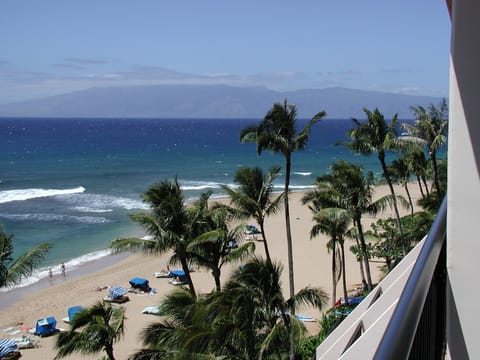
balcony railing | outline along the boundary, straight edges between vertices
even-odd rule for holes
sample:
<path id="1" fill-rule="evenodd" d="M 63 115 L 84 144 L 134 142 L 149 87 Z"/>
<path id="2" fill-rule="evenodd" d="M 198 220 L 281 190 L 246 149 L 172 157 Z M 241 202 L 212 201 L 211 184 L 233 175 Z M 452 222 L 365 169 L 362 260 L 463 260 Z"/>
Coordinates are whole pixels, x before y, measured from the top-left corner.
<path id="1" fill-rule="evenodd" d="M 429 233 L 372 291 L 340 325 L 333 331 L 317 349 L 314 359 L 356 359 L 443 359 L 445 348 L 446 290 L 446 220 L 447 206 L 445 198 Z"/>
<path id="2" fill-rule="evenodd" d="M 446 307 L 446 226 L 447 202 L 445 197 L 420 254 L 416 262 L 373 359 L 443 359 L 445 349 Z"/>

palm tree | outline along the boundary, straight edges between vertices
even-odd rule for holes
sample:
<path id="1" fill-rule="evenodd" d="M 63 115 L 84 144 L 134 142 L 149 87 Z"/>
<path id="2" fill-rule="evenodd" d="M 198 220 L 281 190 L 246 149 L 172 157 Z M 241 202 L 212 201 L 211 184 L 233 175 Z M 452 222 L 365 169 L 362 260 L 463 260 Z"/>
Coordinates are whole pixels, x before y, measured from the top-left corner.
<path id="1" fill-rule="evenodd" d="M 226 298 L 232 299 L 235 305 L 231 309 L 232 313 L 228 316 L 241 326 L 249 337 L 257 342 L 258 346 L 250 346 L 258 349 L 257 355 L 248 357 L 249 359 L 265 357 L 276 354 L 280 357 L 278 351 L 282 349 L 287 350 L 284 346 L 287 336 L 294 337 L 294 344 L 299 344 L 301 339 L 305 334 L 303 326 L 292 313 L 287 313 L 287 309 L 291 310 L 304 304 L 321 309 L 328 299 L 326 293 L 319 288 L 306 287 L 295 294 L 293 298 L 284 299 L 280 278 L 283 268 L 279 263 L 269 262 L 260 258 L 253 258 L 250 262 L 234 273 L 225 287 Z M 249 316 L 249 321 L 245 321 L 245 316 Z"/>
<path id="2" fill-rule="evenodd" d="M 427 196 L 429 196 L 429 191 L 426 179 L 427 172 L 428 166 L 428 161 L 423 150 L 419 148 L 415 147 L 410 147 L 407 152 L 406 159 L 408 167 L 411 173 L 415 174 L 419 187 L 419 189 L 423 199 Z M 423 188 L 425 188 L 425 192 L 424 194 Z M 422 188 L 422 182 L 424 186 Z"/>
<path id="3" fill-rule="evenodd" d="M 421 106 L 417 106 L 411 107 L 415 115 L 415 120 L 413 128 L 407 126 L 412 135 L 412 139 L 424 145 L 429 153 L 432 164 L 433 174 L 433 182 L 438 195 L 438 198 L 441 199 L 444 193 L 444 189 L 442 189 L 440 185 L 437 158 L 437 152 L 446 142 L 446 136 L 448 128 L 448 106 L 444 98 L 437 108 L 433 103 L 426 109 Z"/>
<path id="4" fill-rule="evenodd" d="M 173 255 L 170 262 L 180 262 L 191 292 L 195 294 L 194 286 L 190 274 L 188 246 L 192 239 L 204 231 L 201 220 L 203 208 L 197 206 L 186 208 L 184 197 L 176 177 L 172 182 L 167 180 L 154 184 L 143 194 L 143 200 L 150 205 L 151 212 L 134 214 L 129 217 L 142 227 L 151 238 L 127 238 L 115 239 L 109 246 L 115 251 L 133 251 L 140 250 L 147 253 L 162 254 L 173 249 Z"/>
<path id="5" fill-rule="evenodd" d="M 322 119 L 327 114 L 323 111 L 317 113 L 304 127 L 297 135 L 296 126 L 296 106 L 292 104 L 288 104 L 286 98 L 282 104 L 275 103 L 272 108 L 258 125 L 254 126 L 250 126 L 242 129 L 240 137 L 241 142 L 251 141 L 257 143 L 257 151 L 259 155 L 265 150 L 282 154 L 285 159 L 284 207 L 286 223 L 286 231 L 288 254 L 289 283 L 290 295 L 293 299 L 295 293 L 294 280 L 292 239 L 290 223 L 289 202 L 288 196 L 291 170 L 291 160 L 292 154 L 296 151 L 304 149 L 308 141 L 311 126 Z"/>
<path id="6" fill-rule="evenodd" d="M 292 305 L 308 304 L 320 308 L 325 304 L 326 296 L 320 289 L 306 288 L 300 291 L 293 300 L 286 301 L 283 297 L 280 279 L 282 269 L 280 265 L 258 258 L 254 258 L 235 272 L 223 290 L 195 298 L 185 291 L 178 290 L 166 297 L 160 306 L 161 321 L 144 329 L 141 335 L 146 348 L 131 356 L 134 360 L 153 359 L 239 359 L 244 360 L 267 358 L 279 358 L 288 351 L 286 340 L 289 332 L 295 334 L 295 340 L 300 341 L 305 333 L 305 327 L 295 318 L 284 310 Z"/>
<path id="7" fill-rule="evenodd" d="M 52 245 L 48 243 L 42 243 L 37 245 L 14 260 L 13 255 L 14 250 L 13 243 L 13 235 L 7 235 L 0 226 L 0 288 L 12 286 L 18 284 L 22 279 L 31 275 L 33 271 L 45 258 L 45 257 Z"/>
<path id="8" fill-rule="evenodd" d="M 210 269 L 214 278 L 217 292 L 221 290 L 221 283 L 220 279 L 221 273 L 221 269 L 225 264 L 243 260 L 253 252 L 255 248 L 255 244 L 251 242 L 244 243 L 239 246 L 237 241 L 241 236 L 241 232 L 244 227 L 240 225 L 231 230 L 228 227 L 228 220 L 231 216 L 228 210 L 222 207 L 218 207 L 211 210 L 208 217 L 212 224 L 212 229 L 200 235 L 196 238 L 188 245 L 187 249 L 193 262 L 198 265 Z"/>
<path id="9" fill-rule="evenodd" d="M 260 155 L 264 150 L 268 150 L 274 153 L 281 153 L 285 159 L 284 211 L 285 213 L 288 260 L 289 282 L 290 297 L 293 298 L 295 293 L 293 261 L 293 248 L 290 221 L 289 198 L 288 194 L 289 188 L 291 169 L 291 158 L 293 153 L 304 148 L 308 141 L 311 126 L 327 115 L 324 111 L 317 113 L 305 126 L 297 135 L 296 126 L 296 106 L 292 104 L 288 104 L 286 98 L 283 104 L 275 103 L 272 108 L 258 125 L 244 128 L 241 132 L 240 138 L 242 142 L 249 141 L 257 142 L 257 151 Z M 293 360 L 294 354 L 294 345 L 292 336 L 290 339 L 290 359 Z M 291 310 L 294 315 L 295 310 L 294 306 Z"/>
<path id="10" fill-rule="evenodd" d="M 305 203 L 313 203 L 313 208 L 340 208 L 346 210 L 350 213 L 354 224 L 357 228 L 358 237 L 360 242 L 361 252 L 367 279 L 367 285 L 369 290 L 373 289 L 369 263 L 369 258 L 363 229 L 362 216 L 364 213 L 375 214 L 379 211 L 384 209 L 387 204 L 391 202 L 391 196 L 384 197 L 374 202 L 373 199 L 373 174 L 369 173 L 365 176 L 361 166 L 348 163 L 342 160 L 332 165 L 330 173 L 318 176 L 314 184 L 317 188 L 306 193 L 302 200 Z"/>
<path id="11" fill-rule="evenodd" d="M 389 169 L 390 169 L 393 179 L 399 182 L 404 188 L 408 198 L 409 204 L 411 211 L 412 216 L 414 212 L 414 206 L 413 202 L 408 186 L 410 179 L 411 174 L 407 156 L 402 156 L 397 159 L 392 161 L 392 163 Z"/>
<path id="12" fill-rule="evenodd" d="M 347 232 L 352 219 L 350 213 L 344 209 L 336 208 L 319 208 L 317 203 L 313 205 L 309 205 L 309 209 L 314 213 L 313 219 L 315 223 L 310 232 L 310 237 L 313 238 L 317 236 L 321 233 L 330 236 L 330 240 L 327 245 L 332 251 L 332 307 L 335 303 L 336 299 L 337 273 L 341 273 L 343 281 L 343 289 L 345 302 L 348 304 L 348 298 L 346 278 L 344 240 L 344 237 Z M 337 243 L 340 250 L 340 263 L 341 269 L 338 269 L 337 264 Z"/>
<path id="13" fill-rule="evenodd" d="M 279 175 L 280 167 L 273 167 L 269 170 L 268 174 L 264 174 L 262 170 L 258 167 L 254 168 L 242 167 L 236 171 L 234 182 L 239 184 L 238 189 L 229 188 L 226 184 L 221 187 L 226 191 L 230 198 L 230 202 L 235 206 L 236 211 L 236 215 L 243 219 L 247 219 L 253 217 L 259 225 L 262 237 L 267 261 L 271 261 L 265 230 L 265 218 L 268 216 L 277 212 L 279 208 L 279 203 L 283 197 L 281 194 L 272 200 L 274 187 L 273 182 Z"/>
<path id="14" fill-rule="evenodd" d="M 381 165 L 383 173 L 388 185 L 392 197 L 392 201 L 396 217 L 397 225 L 399 231 L 400 237 L 403 237 L 403 231 L 398 208 L 397 200 L 388 168 L 385 159 L 387 151 L 396 149 L 397 145 L 395 130 L 397 122 L 397 114 L 394 115 L 389 124 L 385 120 L 383 115 L 377 108 L 372 112 L 365 108 L 363 110 L 367 116 L 367 122 L 363 123 L 356 119 L 352 118 L 355 127 L 348 131 L 348 135 L 352 141 L 344 144 L 357 153 L 368 155 L 372 153 L 376 153 Z"/>
<path id="15" fill-rule="evenodd" d="M 83 354 L 95 354 L 102 350 L 106 352 L 108 359 L 115 360 L 113 349 L 113 345 L 122 338 L 124 332 L 125 310 L 123 307 L 114 307 L 109 303 L 99 302 L 91 307 L 76 313 L 70 324 L 70 329 L 57 335 L 55 346 L 57 353 L 55 359 L 60 359 L 76 352 Z"/>

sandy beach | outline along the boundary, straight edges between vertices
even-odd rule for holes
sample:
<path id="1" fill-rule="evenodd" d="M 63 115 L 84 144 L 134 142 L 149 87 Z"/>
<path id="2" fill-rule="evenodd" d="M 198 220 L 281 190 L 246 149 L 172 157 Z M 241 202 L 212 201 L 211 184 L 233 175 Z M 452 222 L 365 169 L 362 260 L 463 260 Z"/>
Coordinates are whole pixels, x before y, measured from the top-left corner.
<path id="1" fill-rule="evenodd" d="M 23 291 L 16 301 L 0 310 L 0 338 L 26 335 L 26 328 L 35 326 L 36 320 L 53 315 L 58 321 L 57 327 L 66 329 L 69 325 L 62 322 L 62 318 L 67 317 L 67 308 L 77 305 L 87 307 L 100 300 L 108 294 L 107 290 L 96 291 L 96 287 L 113 286 L 119 285 L 128 288 L 128 280 L 134 277 L 148 278 L 151 287 L 157 289 L 154 295 L 143 295 L 129 294 L 131 301 L 124 304 L 127 318 L 124 338 L 113 347 L 117 359 L 122 360 L 126 359 L 136 350 L 143 346 L 139 338 L 140 330 L 157 319 L 153 315 L 141 314 L 144 307 L 160 305 L 163 296 L 175 288 L 164 278 L 155 278 L 152 274 L 165 267 L 169 255 L 165 253 L 162 257 L 134 254 L 127 257 L 114 258 L 115 263 L 92 272 L 87 272 L 78 276 L 67 271 L 65 279 L 59 274 L 55 274 L 48 286 L 39 290 Z M 327 237 L 323 235 L 310 240 L 310 230 L 312 226 L 312 216 L 307 207 L 301 204 L 302 193 L 291 193 L 291 222 L 294 244 L 295 286 L 297 290 L 308 285 L 321 287 L 331 294 L 331 257 L 326 248 Z M 283 211 L 267 219 L 266 228 L 270 251 L 273 259 L 284 263 L 283 282 L 285 293 L 288 293 L 287 252 Z M 54 337 L 39 338 L 32 336 L 39 343 L 36 348 L 22 350 L 22 359 L 53 359 L 55 355 L 53 347 Z M 214 289 L 214 279 L 208 271 L 200 269 L 191 274 L 198 292 L 208 292 Z M 351 288 L 361 282 L 358 264 L 352 253 L 347 252 L 347 281 Z M 92 356 L 84 356 L 75 353 L 66 359 L 97 359 L 105 355 L 100 353 Z M 321 315 L 319 311 L 307 308 L 299 312 L 319 319 Z M 380 197 L 388 193 L 388 187 L 383 185 L 376 188 L 375 197 Z M 373 281 L 377 281 L 380 274 L 376 263 L 371 263 Z M 225 281 L 232 269 L 239 266 L 235 264 L 223 270 L 221 280 Z M 415 201 L 419 196 L 417 184 L 413 184 L 409 187 Z M 12 336 L 2 330 L 11 327 L 20 331 Z M 263 256 L 263 245 L 257 241 L 256 254 Z M 313 334 L 318 328 L 315 323 L 305 323 Z M 376 219 L 365 216 L 365 228 Z M 376 218 L 393 216 L 393 211 L 389 210 Z M 402 187 L 396 187 L 397 194 L 406 196 Z M 0 298 L 3 304 L 7 294 L 1 293 Z M 336 293 L 341 294 L 340 283 Z M 401 213 L 405 214 L 409 211 L 403 209 Z"/>

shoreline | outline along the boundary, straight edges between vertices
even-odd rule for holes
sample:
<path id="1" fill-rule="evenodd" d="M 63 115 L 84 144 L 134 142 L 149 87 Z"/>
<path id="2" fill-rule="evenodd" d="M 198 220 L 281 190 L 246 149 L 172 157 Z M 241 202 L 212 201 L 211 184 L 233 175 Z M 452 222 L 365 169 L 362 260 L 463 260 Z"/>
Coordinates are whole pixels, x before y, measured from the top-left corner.
<path id="1" fill-rule="evenodd" d="M 14 288 L 4 292 L 0 292 L 0 311 L 5 309 L 11 307 L 28 295 L 47 289 L 52 286 L 58 285 L 62 283 L 80 278 L 84 276 L 92 274 L 96 272 L 104 270 L 118 262 L 132 255 L 131 253 L 121 253 L 119 254 L 108 254 L 99 258 L 78 265 L 75 269 L 66 271 L 66 276 L 64 277 L 60 274 L 55 274 L 52 278 L 44 277 L 33 283 L 25 286 Z"/>
<path id="2" fill-rule="evenodd" d="M 128 294 L 131 300 L 124 304 L 127 318 L 124 338 L 113 347 L 117 359 L 124 360 L 142 346 L 138 336 L 142 329 L 155 320 L 155 316 L 142 314 L 142 309 L 149 306 L 158 306 L 163 297 L 176 288 L 165 279 L 153 277 L 153 273 L 165 267 L 170 253 L 160 256 L 127 253 L 103 257 L 69 272 L 68 267 L 65 282 L 59 274 L 54 277 L 54 282 L 50 285 L 48 277 L 39 284 L 0 294 L 0 329 L 5 329 L 12 326 L 23 329 L 35 326 L 36 320 L 53 315 L 57 320 L 57 328 L 69 327 L 61 321 L 67 314 L 68 306 L 90 306 L 99 301 L 108 294 L 108 290 L 96 291 L 96 287 L 113 286 L 119 285 L 128 288 L 128 280 L 134 277 L 142 277 L 148 279 L 151 287 L 156 289 L 156 294 L 145 296 Z M 310 230 L 312 226 L 312 213 L 299 202 L 304 192 L 295 191 L 290 194 L 291 227 L 294 237 L 295 291 L 307 286 L 319 286 L 331 295 L 331 257 L 326 248 L 328 237 L 322 235 L 310 240 Z M 284 212 L 282 210 L 266 220 L 266 230 L 269 249 L 273 260 L 283 264 L 282 280 L 284 293 L 288 294 L 288 275 Z M 54 345 L 55 337 L 38 338 L 40 344 L 38 348 L 21 350 L 23 359 L 53 358 L 55 354 Z M 200 270 L 192 273 L 192 278 L 199 294 L 214 290 L 214 281 L 208 270 Z M 358 264 L 354 255 L 348 252 L 347 257 L 347 283 L 350 289 L 361 282 Z M 104 354 L 90 355 L 73 354 L 67 358 L 73 360 L 96 360 Z M 302 308 L 299 313 L 319 320 L 322 312 L 309 308 Z M 239 264 L 226 265 L 222 270 L 222 284 L 228 279 L 230 274 Z M 392 215 L 392 211 L 388 210 L 375 218 L 365 217 L 365 228 L 369 227 L 372 221 Z M 388 190 L 386 184 L 375 187 L 375 198 L 385 195 Z M 371 263 L 373 281 L 378 280 L 381 274 L 377 264 Z M 311 334 L 318 332 L 317 322 L 304 322 Z M 256 247 L 255 254 L 264 257 L 264 250 L 260 242 L 255 242 Z M 11 292 L 13 301 L 6 306 L 3 298 Z M 405 191 L 400 187 L 395 187 L 400 195 Z M 341 296 L 340 286 L 337 286 L 337 297 Z M 330 300 L 323 310 L 330 308 Z M 410 190 L 413 192 L 418 190 L 412 186 Z M 211 201 L 221 201 L 217 197 Z M 402 215 L 409 213 L 405 209 Z M 6 332 L 1 336 L 9 336 Z"/>

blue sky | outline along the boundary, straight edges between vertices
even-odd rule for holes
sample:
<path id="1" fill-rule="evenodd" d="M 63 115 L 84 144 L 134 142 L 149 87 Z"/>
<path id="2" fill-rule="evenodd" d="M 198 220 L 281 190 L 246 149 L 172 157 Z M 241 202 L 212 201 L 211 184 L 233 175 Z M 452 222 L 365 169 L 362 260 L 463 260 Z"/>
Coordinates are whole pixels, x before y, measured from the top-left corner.
<path id="1" fill-rule="evenodd" d="M 241 1 L 195 0 L 173 1 L 149 0 L 134 1 L 116 0 L 1 0 L 0 8 L 0 104 L 74 91 L 91 87 L 163 84 L 224 84 L 248 86 L 263 86 L 277 90 L 289 90 L 303 88 L 322 88 L 334 86 L 424 95 L 448 96 L 450 22 L 444 0 L 315 0 L 295 1 L 245 0 Z"/>

